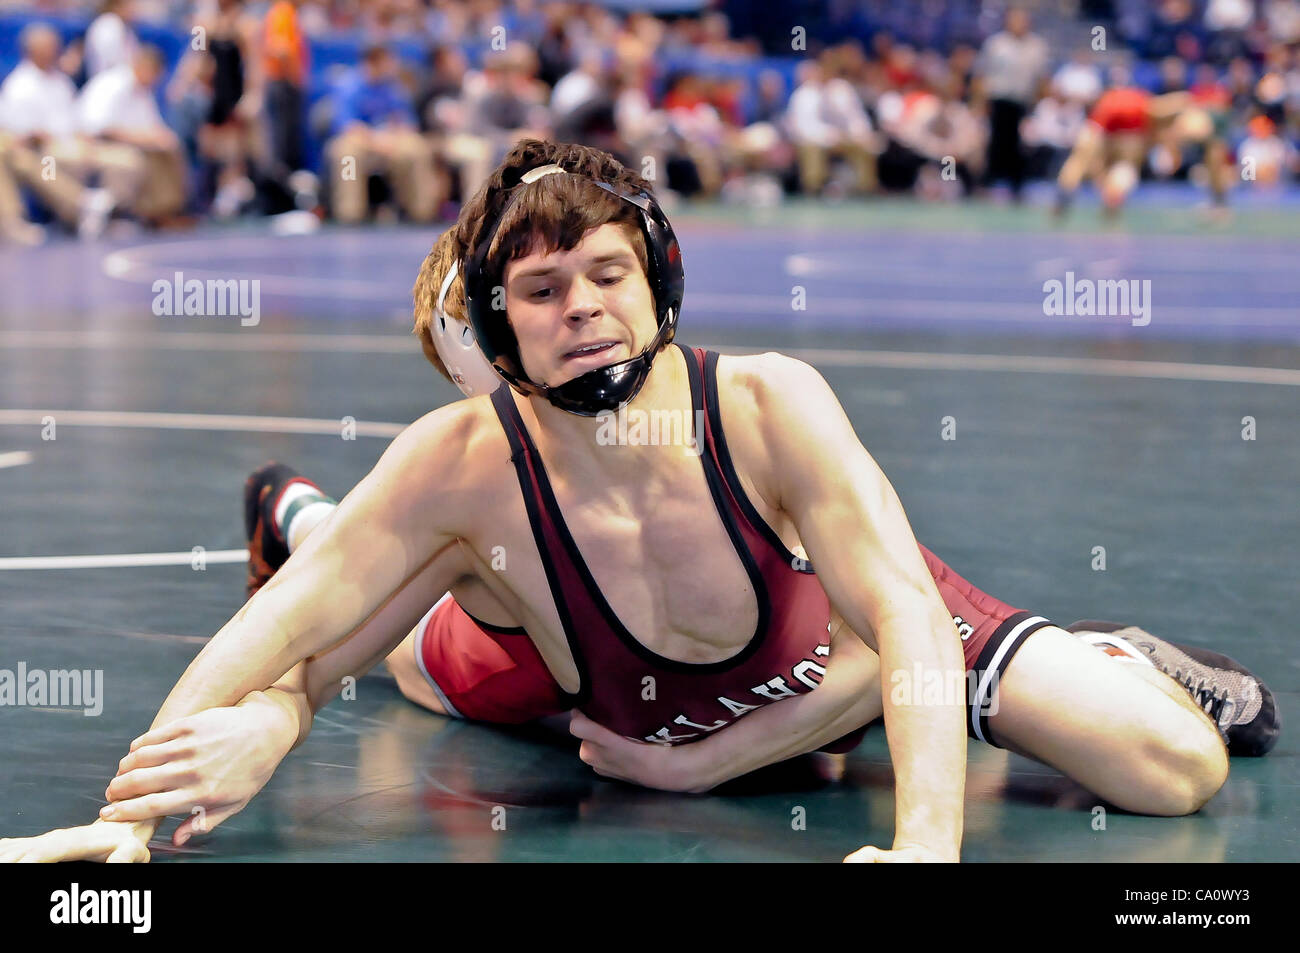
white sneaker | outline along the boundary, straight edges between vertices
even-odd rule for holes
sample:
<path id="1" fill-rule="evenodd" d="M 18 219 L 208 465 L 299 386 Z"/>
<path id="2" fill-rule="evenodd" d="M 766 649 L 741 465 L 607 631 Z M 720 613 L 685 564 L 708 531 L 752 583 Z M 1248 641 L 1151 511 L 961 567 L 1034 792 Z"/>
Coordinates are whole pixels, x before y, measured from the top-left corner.
<path id="1" fill-rule="evenodd" d="M 116 205 L 116 200 L 108 190 L 100 188 L 85 190 L 81 198 L 79 219 L 77 230 L 79 237 L 92 240 L 101 236 Z"/>

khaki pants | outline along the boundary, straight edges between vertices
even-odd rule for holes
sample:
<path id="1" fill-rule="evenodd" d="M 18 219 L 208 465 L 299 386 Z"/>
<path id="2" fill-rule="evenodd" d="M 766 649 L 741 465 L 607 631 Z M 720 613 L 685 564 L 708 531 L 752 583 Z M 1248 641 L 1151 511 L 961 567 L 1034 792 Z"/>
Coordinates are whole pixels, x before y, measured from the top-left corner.
<path id="1" fill-rule="evenodd" d="M 99 141 L 87 149 L 87 165 L 99 173 L 102 186 L 111 192 L 121 206 L 140 219 L 155 222 L 180 212 L 185 202 L 185 164 L 181 151 L 145 149 L 130 145 Z"/>
<path id="2" fill-rule="evenodd" d="M 343 223 L 363 222 L 368 212 L 368 176 L 378 173 L 387 177 L 399 206 L 407 217 L 416 222 L 431 222 L 447 193 L 445 180 L 434 166 L 434 145 L 416 131 L 403 129 L 346 132 L 330 140 L 326 146 L 331 184 L 334 217 Z"/>
<path id="3" fill-rule="evenodd" d="M 864 193 L 874 191 L 877 185 L 876 156 L 867 146 L 852 142 L 844 142 L 828 147 L 812 143 L 798 143 L 796 149 L 801 190 L 806 195 L 817 195 L 828 180 L 831 159 L 839 156 L 849 161 L 855 172 L 857 190 Z"/>
<path id="4" fill-rule="evenodd" d="M 77 226 L 84 188 L 81 177 L 83 173 L 78 161 L 78 143 L 53 143 L 41 150 L 25 144 L 11 136 L 0 134 L 0 225 L 6 226 L 25 219 L 25 208 L 19 188 L 30 189 L 59 220 L 72 227 Z"/>

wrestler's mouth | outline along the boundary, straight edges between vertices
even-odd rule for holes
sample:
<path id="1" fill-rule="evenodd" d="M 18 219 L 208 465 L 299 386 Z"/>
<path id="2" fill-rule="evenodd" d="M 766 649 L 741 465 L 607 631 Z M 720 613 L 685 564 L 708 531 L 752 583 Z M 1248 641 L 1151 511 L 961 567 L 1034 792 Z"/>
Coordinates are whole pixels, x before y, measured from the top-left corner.
<path id="1" fill-rule="evenodd" d="M 589 342 L 567 352 L 563 356 L 563 360 L 567 363 L 593 367 L 602 367 L 607 365 L 620 346 L 619 342 L 611 340 Z"/>

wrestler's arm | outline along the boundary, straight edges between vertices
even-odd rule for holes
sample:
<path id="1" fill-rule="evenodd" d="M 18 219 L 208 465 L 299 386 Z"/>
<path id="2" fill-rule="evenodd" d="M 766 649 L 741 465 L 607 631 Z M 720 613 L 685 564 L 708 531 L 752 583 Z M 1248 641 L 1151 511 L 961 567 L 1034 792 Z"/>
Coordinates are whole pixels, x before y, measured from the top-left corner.
<path id="1" fill-rule="evenodd" d="M 830 387 L 814 368 L 778 353 L 753 358 L 748 383 L 771 462 L 769 487 L 779 508 L 791 518 L 834 608 L 854 632 L 873 637 L 879 652 L 882 684 L 893 684 L 892 673 L 921 671 L 942 679 L 941 685 L 964 683 L 965 665 L 955 627 L 922 557 L 902 507 L 890 483 L 863 446 Z M 891 692 L 883 692 L 883 715 L 896 778 L 896 822 L 894 848 L 917 847 L 957 861 L 961 843 L 966 752 L 964 697 L 946 698 L 942 704 L 902 705 Z"/>
<path id="2" fill-rule="evenodd" d="M 699 741 L 671 747 L 629 740 L 575 712 L 569 729 L 584 742 L 579 756 L 599 774 L 658 789 L 698 794 L 763 767 L 817 750 L 879 717 L 878 657 L 844 625 L 830 636 L 831 651 L 821 683 L 815 690 L 769 704 Z"/>
<path id="3" fill-rule="evenodd" d="M 436 579 L 439 552 L 454 547 L 458 529 L 444 525 L 449 515 L 473 511 L 474 480 L 463 465 L 463 451 L 473 422 L 462 401 L 426 415 L 398 436 L 376 465 L 272 578 L 205 646 L 173 688 L 152 723 L 151 731 L 208 709 L 235 705 L 251 693 L 280 681 L 284 690 L 307 673 L 301 662 L 336 645 L 418 575 L 429 589 L 447 589 L 457 574 L 448 566 L 445 580 Z M 154 817 L 133 824 L 133 834 L 145 844 L 160 822 Z M 306 711 L 291 691 L 276 702 L 301 714 Z M 430 506 L 426 488 L 436 485 L 442 505 Z M 143 811 L 165 794 L 141 798 Z"/>

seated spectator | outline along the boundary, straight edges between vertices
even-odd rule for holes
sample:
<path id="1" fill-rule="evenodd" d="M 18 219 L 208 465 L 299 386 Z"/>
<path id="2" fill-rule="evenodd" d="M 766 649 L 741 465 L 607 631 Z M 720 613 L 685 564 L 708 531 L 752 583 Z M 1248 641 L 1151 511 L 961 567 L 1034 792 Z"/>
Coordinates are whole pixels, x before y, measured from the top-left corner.
<path id="1" fill-rule="evenodd" d="M 458 168 L 463 195 L 472 195 L 516 142 L 525 137 L 550 138 L 552 121 L 547 104 L 550 92 L 536 77 L 538 62 L 536 55 L 522 44 L 515 44 L 504 51 L 488 54 L 482 72 L 464 83 L 464 121 L 460 130 L 448 138 L 443 150 L 444 157 Z"/>
<path id="2" fill-rule="evenodd" d="M 1261 115 L 1253 118 L 1248 125 L 1249 134 L 1237 149 L 1238 160 L 1246 182 L 1266 187 L 1276 186 L 1295 170 L 1297 165 L 1297 156 L 1295 148 L 1279 136 L 1275 124 L 1266 116 Z"/>
<path id="3" fill-rule="evenodd" d="M 982 168 L 986 138 L 985 129 L 966 104 L 940 95 L 922 81 L 904 92 L 892 91 L 881 96 L 877 108 L 882 130 L 888 135 L 889 143 L 880 160 L 880 180 L 886 188 L 897 189 L 917 188 L 928 197 L 952 197 L 956 181 L 969 195 Z"/>
<path id="4" fill-rule="evenodd" d="M 1055 178 L 1071 151 L 1087 118 L 1084 104 L 1065 94 L 1055 81 L 1047 95 L 1040 100 L 1022 123 L 1022 138 L 1027 150 L 1028 174 L 1030 178 Z"/>
<path id="5" fill-rule="evenodd" d="M 385 46 L 373 45 L 364 50 L 361 66 L 348 72 L 330 93 L 333 110 L 332 139 L 325 145 L 334 216 L 341 222 L 356 223 L 367 219 L 369 211 L 369 177 L 374 173 L 387 179 L 399 207 L 410 221 L 432 222 L 447 193 L 445 180 L 439 180 L 433 161 L 433 144 L 419 134 L 410 96 L 396 78 L 396 60 Z"/>
<path id="6" fill-rule="evenodd" d="M 726 136 L 725 123 L 719 111 L 710 100 L 710 89 L 704 79 L 691 73 L 683 73 L 672 83 L 661 104 L 668 122 L 670 179 L 680 185 L 679 191 L 689 195 L 715 196 L 719 193 L 725 180 L 726 157 L 724 147 Z"/>
<path id="7" fill-rule="evenodd" d="M 22 60 L 0 86 L 0 231 L 10 240 L 24 244 L 38 244 L 44 232 L 27 221 L 20 187 L 30 190 L 51 213 L 84 236 L 93 237 L 103 229 L 113 204 L 109 193 L 84 185 L 90 169 L 77 129 L 76 91 L 71 79 L 58 68 L 60 45 L 58 34 L 49 26 L 33 23 L 21 33 Z"/>
<path id="8" fill-rule="evenodd" d="M 876 158 L 880 148 L 870 120 L 854 87 L 836 73 L 832 58 L 824 57 L 820 61 L 803 64 L 798 73 L 799 83 L 789 101 L 786 117 L 786 128 L 797 154 L 801 189 L 805 195 L 819 195 L 829 179 L 831 159 L 838 158 L 846 159 L 854 169 L 856 191 L 872 192 L 877 188 Z"/>
<path id="9" fill-rule="evenodd" d="M 600 97 L 606 90 L 607 76 L 602 57 L 595 55 L 588 55 L 579 62 L 576 68 L 567 73 L 555 84 L 550 96 L 550 109 L 555 122 L 561 122 L 571 112 Z"/>
<path id="10" fill-rule="evenodd" d="M 154 46 L 140 46 L 130 64 L 113 67 L 98 74 L 83 88 L 77 105 L 81 132 L 90 139 L 89 156 L 105 187 L 111 191 L 121 207 L 148 224 L 166 224 L 183 209 L 186 196 L 186 173 L 184 153 L 177 135 L 165 124 L 153 92 L 165 70 L 161 52 Z"/>

